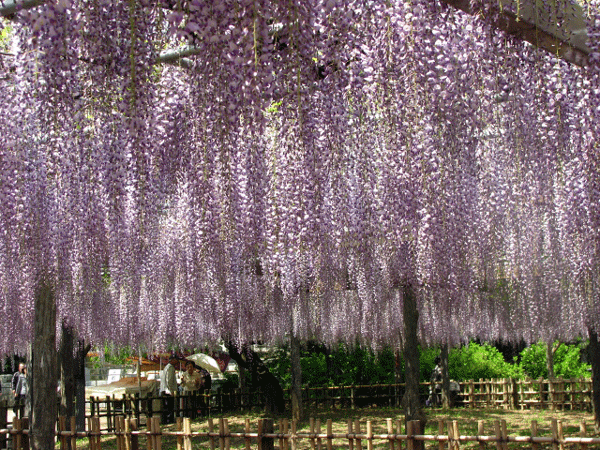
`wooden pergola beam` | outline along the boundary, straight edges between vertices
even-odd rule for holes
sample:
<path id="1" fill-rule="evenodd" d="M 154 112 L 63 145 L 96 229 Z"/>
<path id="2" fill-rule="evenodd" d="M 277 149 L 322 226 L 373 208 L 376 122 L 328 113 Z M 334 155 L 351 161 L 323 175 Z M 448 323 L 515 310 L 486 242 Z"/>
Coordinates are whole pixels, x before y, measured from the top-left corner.
<path id="1" fill-rule="evenodd" d="M 589 49 L 584 46 L 578 46 L 572 45 L 569 41 L 543 29 L 542 27 L 509 11 L 505 7 L 493 21 L 493 25 L 497 28 L 517 38 L 528 42 L 537 47 L 544 49 L 555 56 L 578 66 L 583 67 L 587 66 L 588 62 Z M 479 13 L 472 10 L 469 0 L 440 0 L 453 7 L 461 10 L 471 15 Z"/>

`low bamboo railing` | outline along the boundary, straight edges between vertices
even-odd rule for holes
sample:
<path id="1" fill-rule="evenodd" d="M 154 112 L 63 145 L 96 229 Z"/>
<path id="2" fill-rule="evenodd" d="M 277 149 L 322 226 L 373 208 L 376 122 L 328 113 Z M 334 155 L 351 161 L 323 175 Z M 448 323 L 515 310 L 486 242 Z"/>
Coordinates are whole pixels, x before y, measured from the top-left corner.
<path id="1" fill-rule="evenodd" d="M 274 421 L 270 419 L 259 419 L 253 426 L 247 418 L 242 432 L 231 432 L 228 419 L 207 420 L 206 431 L 192 431 L 190 418 L 178 418 L 175 430 L 162 428 L 158 417 L 152 417 L 145 430 L 138 430 L 136 419 L 125 420 L 124 416 L 117 420 L 115 432 L 101 431 L 99 418 L 93 416 L 89 421 L 89 432 L 66 431 L 67 420 L 61 417 L 57 439 L 61 450 L 66 450 L 69 443 L 72 450 L 87 448 L 91 450 L 102 450 L 103 438 L 111 437 L 115 439 L 117 450 L 161 450 L 167 447 L 162 438 L 170 438 L 169 449 L 175 445 L 178 450 L 190 450 L 199 446 L 212 449 L 230 450 L 233 443 L 236 448 L 272 450 L 277 446 L 281 450 L 296 450 L 300 448 L 322 449 L 345 448 L 352 450 L 372 450 L 376 446 L 384 445 L 390 450 L 420 450 L 426 448 L 438 450 L 459 450 L 461 445 L 476 444 L 481 449 L 494 444 L 497 450 L 507 450 L 508 446 L 536 450 L 542 445 L 558 450 L 573 448 L 585 450 L 591 445 L 600 445 L 600 437 L 589 436 L 586 423 L 582 422 L 576 435 L 566 435 L 562 420 L 552 420 L 548 429 L 543 429 L 533 420 L 528 435 L 508 435 L 506 421 L 496 420 L 492 422 L 493 434 L 485 434 L 486 421 L 477 421 L 477 435 L 461 434 L 458 421 L 437 420 L 437 434 L 422 434 L 420 421 L 408 422 L 403 432 L 403 421 L 387 419 L 384 426 L 377 427 L 384 433 L 376 432 L 373 421 L 364 422 L 348 420 L 346 433 L 333 432 L 333 424 L 331 419 L 326 420 L 324 430 L 320 420 L 310 419 L 309 431 L 299 431 L 296 421 L 289 422 L 285 419 L 278 421 L 276 431 Z M 29 450 L 27 420 L 14 419 L 11 430 L 1 429 L 0 434 L 10 434 L 13 450 Z M 69 421 L 74 431 L 75 418 Z"/>

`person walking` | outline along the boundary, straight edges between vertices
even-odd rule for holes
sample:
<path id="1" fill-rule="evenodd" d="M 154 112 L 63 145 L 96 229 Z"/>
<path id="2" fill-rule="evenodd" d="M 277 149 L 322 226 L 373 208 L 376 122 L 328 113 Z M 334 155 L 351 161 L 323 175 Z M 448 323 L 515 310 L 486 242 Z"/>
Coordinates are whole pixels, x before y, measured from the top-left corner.
<path id="1" fill-rule="evenodd" d="M 27 370 L 25 366 L 20 370 L 17 382 L 14 393 L 15 399 L 15 403 L 13 409 L 14 416 L 18 418 L 23 418 L 23 412 L 25 404 L 25 400 L 28 392 L 27 378 L 26 376 Z"/>
<path id="2" fill-rule="evenodd" d="M 172 355 L 167 364 L 162 370 L 160 380 L 160 393 L 162 397 L 162 418 L 164 424 L 170 423 L 174 423 L 174 396 L 177 391 L 176 371 L 174 365 L 177 361 Z"/>
<path id="3" fill-rule="evenodd" d="M 25 368 L 26 367 L 24 363 L 19 363 L 18 368 L 18 369 L 13 375 L 11 382 L 11 388 L 13 396 L 15 396 L 17 384 L 19 379 L 20 374 L 22 373 Z"/>

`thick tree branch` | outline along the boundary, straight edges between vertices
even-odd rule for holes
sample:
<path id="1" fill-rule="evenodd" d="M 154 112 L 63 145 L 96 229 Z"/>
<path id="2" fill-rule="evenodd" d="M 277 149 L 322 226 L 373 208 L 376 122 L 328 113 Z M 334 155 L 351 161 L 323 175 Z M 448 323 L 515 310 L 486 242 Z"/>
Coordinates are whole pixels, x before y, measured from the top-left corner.
<path id="1" fill-rule="evenodd" d="M 528 42 L 566 61 L 581 67 L 587 66 L 588 62 L 589 49 L 584 46 L 577 47 L 567 40 L 559 37 L 551 32 L 545 30 L 541 27 L 505 9 L 493 20 L 493 25 L 497 28 L 517 38 Z M 445 3 L 472 15 L 478 12 L 472 10 L 470 0 L 441 0 Z"/>

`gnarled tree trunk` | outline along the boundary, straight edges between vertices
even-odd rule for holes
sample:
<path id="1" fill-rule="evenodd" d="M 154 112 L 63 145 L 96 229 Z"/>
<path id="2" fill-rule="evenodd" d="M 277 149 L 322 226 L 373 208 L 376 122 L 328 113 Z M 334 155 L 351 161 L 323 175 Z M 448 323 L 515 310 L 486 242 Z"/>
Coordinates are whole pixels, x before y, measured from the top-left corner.
<path id="1" fill-rule="evenodd" d="M 55 426 L 57 415 L 57 380 L 56 329 L 56 305 L 53 289 L 42 283 L 38 288 L 35 299 L 34 328 L 35 330 L 30 361 L 31 367 L 30 387 L 31 409 L 31 434 L 30 441 L 33 450 L 46 450 L 54 448 L 55 436 Z"/>
<path id="2" fill-rule="evenodd" d="M 409 285 L 405 285 L 403 291 L 403 305 L 404 335 L 403 350 L 405 362 L 405 370 L 406 388 L 403 400 L 403 405 L 405 412 L 405 419 L 407 424 L 410 421 L 417 420 L 421 421 L 421 429 L 424 430 L 426 419 L 422 409 L 419 390 L 420 364 L 420 355 L 418 337 L 418 321 L 419 315 L 417 307 L 416 298 L 413 288 Z"/>

